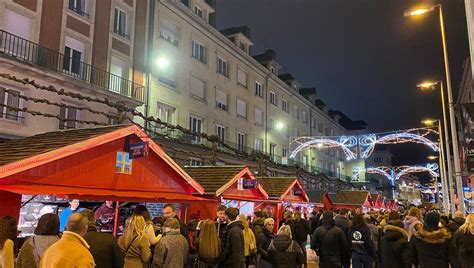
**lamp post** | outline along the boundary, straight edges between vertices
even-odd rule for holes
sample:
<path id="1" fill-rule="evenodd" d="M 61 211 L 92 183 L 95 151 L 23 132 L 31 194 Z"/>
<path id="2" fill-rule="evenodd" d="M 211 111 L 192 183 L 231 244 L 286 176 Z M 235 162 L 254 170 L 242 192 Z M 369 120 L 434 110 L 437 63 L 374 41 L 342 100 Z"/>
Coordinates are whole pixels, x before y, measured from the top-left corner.
<path id="1" fill-rule="evenodd" d="M 437 119 L 438 120 L 426 120 L 421 122 L 427 125 L 432 125 L 436 122 L 438 123 L 439 143 L 439 158 L 438 156 L 439 164 L 439 171 L 441 179 L 443 198 L 443 207 L 446 213 L 452 211 L 452 207 L 449 206 L 450 202 L 450 195 L 448 189 L 448 183 L 446 171 L 444 151 L 445 148 L 443 140 L 443 135 L 441 127 L 441 120 Z M 433 160 L 437 158 L 434 156 L 429 156 L 428 159 Z M 438 193 L 438 185 L 436 179 L 436 188 Z M 448 163 L 449 165 L 449 160 Z"/>
<path id="2" fill-rule="evenodd" d="M 454 114 L 454 106 L 449 64 L 447 45 L 445 34 L 443 14 L 442 5 L 438 4 L 432 6 L 428 8 L 420 9 L 413 11 L 404 13 L 405 16 L 414 16 L 423 14 L 429 12 L 433 12 L 437 7 L 439 10 L 439 16 L 441 35 L 443 50 L 445 70 L 448 98 L 450 121 L 451 132 L 452 138 L 453 154 L 454 162 L 454 173 L 456 180 L 457 190 L 457 194 L 459 202 L 458 209 L 464 213 L 465 213 L 465 210 L 463 194 L 463 187 L 462 182 L 460 161 L 458 141 L 456 124 Z M 450 160 L 448 158 L 448 163 Z"/>

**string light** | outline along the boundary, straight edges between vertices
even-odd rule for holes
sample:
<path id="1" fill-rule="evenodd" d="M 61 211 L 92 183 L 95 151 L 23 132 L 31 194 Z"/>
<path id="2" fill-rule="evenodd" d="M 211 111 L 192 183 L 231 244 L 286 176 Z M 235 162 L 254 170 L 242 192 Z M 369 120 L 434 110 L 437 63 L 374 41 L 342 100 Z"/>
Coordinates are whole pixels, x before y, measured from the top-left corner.
<path id="1" fill-rule="evenodd" d="M 292 142 L 300 142 L 300 144 L 293 150 L 289 157 L 290 159 L 294 159 L 299 152 L 307 148 L 315 148 L 320 149 L 335 148 L 339 147 L 342 149 L 348 160 L 356 159 L 357 157 L 355 148 L 357 147 L 357 138 L 354 136 L 340 136 L 337 140 L 324 137 L 314 139 L 310 137 L 303 137 L 297 138 Z M 307 139 L 303 142 L 301 141 Z"/>

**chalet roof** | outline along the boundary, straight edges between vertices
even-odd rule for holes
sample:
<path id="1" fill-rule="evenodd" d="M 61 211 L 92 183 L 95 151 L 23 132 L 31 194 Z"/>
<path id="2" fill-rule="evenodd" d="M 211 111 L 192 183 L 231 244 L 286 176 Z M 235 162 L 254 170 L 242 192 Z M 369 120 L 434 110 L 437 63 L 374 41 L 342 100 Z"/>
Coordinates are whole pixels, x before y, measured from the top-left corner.
<path id="1" fill-rule="evenodd" d="M 32 156 L 48 152 L 95 137 L 118 130 L 119 129 L 128 127 L 130 125 L 115 125 L 111 126 L 77 129 L 62 130 L 44 133 L 16 140 L 11 140 L 1 143 L 0 144 L 0 165 L 2 165 L 28 158 Z"/>
<path id="2" fill-rule="evenodd" d="M 230 181 L 247 167 L 245 166 L 202 166 L 198 167 L 185 167 L 184 170 L 193 178 L 203 186 L 206 192 L 216 192 Z"/>
<path id="3" fill-rule="evenodd" d="M 298 178 L 292 177 L 260 177 L 259 176 L 258 181 L 262 186 L 268 194 L 269 196 L 273 198 L 277 197 L 278 198 L 282 196 L 290 187 L 297 179 Z"/>
<path id="4" fill-rule="evenodd" d="M 368 191 L 354 191 L 342 190 L 344 191 L 339 191 L 334 197 L 330 195 L 330 196 L 334 203 L 339 204 L 348 204 L 359 205 L 363 205 L 366 200 L 369 193 Z"/>

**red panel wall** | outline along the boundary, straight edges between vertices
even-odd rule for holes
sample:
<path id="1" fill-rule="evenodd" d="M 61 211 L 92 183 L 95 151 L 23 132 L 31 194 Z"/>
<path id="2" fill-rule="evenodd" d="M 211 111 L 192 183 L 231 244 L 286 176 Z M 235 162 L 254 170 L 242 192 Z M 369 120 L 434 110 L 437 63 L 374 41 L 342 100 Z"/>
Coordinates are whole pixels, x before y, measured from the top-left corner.
<path id="1" fill-rule="evenodd" d="M 0 217 L 7 216 L 11 216 L 17 219 L 18 221 L 20 211 L 21 203 L 21 195 L 19 194 L 12 193 L 10 192 L 0 191 Z"/>

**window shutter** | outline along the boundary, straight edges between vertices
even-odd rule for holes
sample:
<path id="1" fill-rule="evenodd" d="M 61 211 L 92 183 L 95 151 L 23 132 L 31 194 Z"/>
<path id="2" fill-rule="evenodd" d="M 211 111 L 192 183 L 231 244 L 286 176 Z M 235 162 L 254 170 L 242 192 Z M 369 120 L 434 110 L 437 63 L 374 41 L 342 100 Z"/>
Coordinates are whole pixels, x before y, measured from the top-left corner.
<path id="1" fill-rule="evenodd" d="M 258 109 L 255 109 L 255 123 L 261 125 L 262 123 L 262 111 Z"/>
<path id="2" fill-rule="evenodd" d="M 225 105 L 227 105 L 227 94 L 224 92 L 220 90 L 217 90 L 216 93 L 216 102 L 221 103 Z"/>
<path id="3" fill-rule="evenodd" d="M 203 99 L 205 98 L 205 82 L 193 76 L 191 76 L 190 83 L 190 93 L 195 96 L 200 98 Z"/>
<path id="4" fill-rule="evenodd" d="M 243 71 L 239 69 L 238 70 L 237 77 L 238 83 L 242 85 L 247 86 L 247 74 Z"/>
<path id="5" fill-rule="evenodd" d="M 247 117 L 246 110 L 246 103 L 240 100 L 237 100 L 237 114 L 243 116 L 243 117 Z"/>

